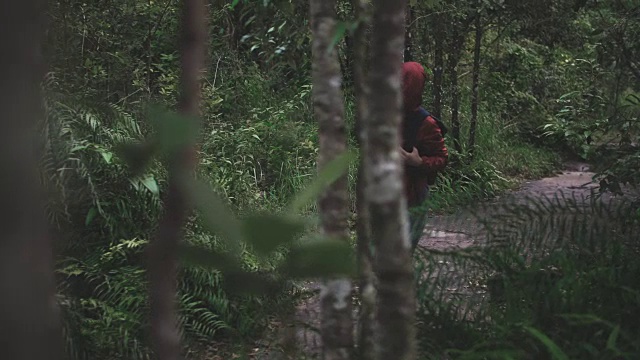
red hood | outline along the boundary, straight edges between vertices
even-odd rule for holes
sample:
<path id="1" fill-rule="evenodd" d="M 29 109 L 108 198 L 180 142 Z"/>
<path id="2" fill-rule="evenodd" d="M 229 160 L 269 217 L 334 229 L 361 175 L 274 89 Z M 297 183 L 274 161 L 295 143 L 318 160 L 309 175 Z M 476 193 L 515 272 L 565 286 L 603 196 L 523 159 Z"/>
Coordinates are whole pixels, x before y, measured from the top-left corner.
<path id="1" fill-rule="evenodd" d="M 411 112 L 420 106 L 422 102 L 422 95 L 426 80 L 426 75 L 423 66 L 416 62 L 407 62 L 403 64 L 402 73 L 402 84 L 404 107 L 405 112 Z"/>

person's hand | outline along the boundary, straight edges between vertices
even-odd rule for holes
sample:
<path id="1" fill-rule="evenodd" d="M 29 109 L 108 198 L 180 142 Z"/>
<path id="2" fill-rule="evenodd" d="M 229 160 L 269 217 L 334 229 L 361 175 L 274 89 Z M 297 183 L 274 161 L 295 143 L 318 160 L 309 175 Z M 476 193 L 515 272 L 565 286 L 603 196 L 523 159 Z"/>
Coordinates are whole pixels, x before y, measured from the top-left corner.
<path id="1" fill-rule="evenodd" d="M 418 166 L 422 164 L 422 159 L 419 154 L 417 148 L 414 147 L 412 151 L 410 153 L 401 148 L 401 155 L 406 163 L 409 165 L 414 166 Z"/>

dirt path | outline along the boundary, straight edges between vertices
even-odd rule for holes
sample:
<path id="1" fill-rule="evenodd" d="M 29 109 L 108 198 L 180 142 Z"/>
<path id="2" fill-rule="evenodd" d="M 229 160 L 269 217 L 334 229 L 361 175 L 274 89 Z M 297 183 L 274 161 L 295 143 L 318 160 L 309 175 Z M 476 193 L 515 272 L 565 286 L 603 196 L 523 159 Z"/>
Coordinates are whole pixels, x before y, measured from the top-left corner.
<path id="1" fill-rule="evenodd" d="M 594 190 L 597 190 L 597 185 L 592 183 L 593 174 L 586 163 L 567 163 L 564 170 L 555 176 L 523 183 L 519 189 L 481 204 L 471 205 L 475 209 L 480 208 L 483 217 L 495 215 L 500 211 L 502 204 L 525 204 L 529 198 L 543 199 L 557 199 L 554 201 L 569 201 L 580 206 L 588 205 Z M 483 245 L 487 238 L 485 230 L 471 208 L 459 210 L 452 214 L 432 217 L 426 226 L 422 237 L 419 243 L 419 247 L 426 250 L 448 251 L 468 248 Z M 297 343 L 306 359 L 314 359 L 319 358 L 321 346 L 320 338 L 316 329 L 320 326 L 319 300 L 320 286 L 316 283 L 308 283 L 305 288 L 309 296 L 296 307 L 296 318 L 298 325 L 296 331 Z M 469 289 L 467 276 L 446 261 L 435 261 L 441 263 L 442 268 L 435 272 L 431 271 L 432 276 L 447 277 L 448 289 L 453 293 L 464 292 L 468 295 L 478 296 L 478 289 Z M 602 200 L 607 201 L 614 198 L 610 195 L 603 195 Z"/>
<path id="2" fill-rule="evenodd" d="M 450 250 L 467 248 L 476 245 L 482 245 L 485 238 L 484 229 L 474 214 L 478 212 L 478 208 L 482 209 L 482 217 L 490 216 L 492 211 L 500 211 L 500 205 L 508 203 L 523 203 L 532 198 L 546 198 L 550 199 L 561 198 L 584 205 L 588 204 L 591 198 L 592 192 L 597 191 L 597 184 L 592 183 L 592 179 L 595 174 L 591 172 L 588 164 L 580 163 L 567 163 L 564 170 L 556 175 L 538 180 L 524 182 L 517 190 L 495 198 L 485 203 L 470 205 L 474 210 L 463 208 L 452 214 L 437 216 L 430 219 L 425 227 L 425 231 L 419 245 L 424 248 L 436 250 Z M 613 197 L 605 193 L 601 199 L 607 201 Z"/>

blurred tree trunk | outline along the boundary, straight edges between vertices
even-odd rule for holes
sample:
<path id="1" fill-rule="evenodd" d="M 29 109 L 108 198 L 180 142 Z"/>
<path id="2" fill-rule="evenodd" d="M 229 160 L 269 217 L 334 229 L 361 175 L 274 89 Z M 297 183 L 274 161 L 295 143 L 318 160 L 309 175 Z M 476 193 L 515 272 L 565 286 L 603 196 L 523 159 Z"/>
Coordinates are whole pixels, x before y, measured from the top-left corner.
<path id="1" fill-rule="evenodd" d="M 336 47 L 331 48 L 336 31 L 335 0 L 310 0 L 311 31 L 313 36 L 312 49 L 312 71 L 314 112 L 319 125 L 319 149 L 318 169 L 322 169 L 330 162 L 345 152 L 347 142 L 341 86 L 342 80 Z M 321 331 L 324 359 L 349 359 L 353 348 L 353 332 L 351 294 L 351 282 L 347 279 L 332 279 L 325 282 L 321 294 Z M 348 241 L 348 210 L 347 175 L 344 175 L 329 187 L 319 199 L 319 208 L 323 234 L 329 237 Z"/>
<path id="2" fill-rule="evenodd" d="M 474 54 L 472 74 L 472 87 L 471 110 L 471 114 L 469 134 L 468 144 L 470 159 L 472 161 L 475 149 L 475 141 L 478 118 L 479 92 L 480 66 L 481 54 L 481 50 L 483 31 L 480 11 L 480 0 L 477 3 L 477 13 L 475 21 L 475 33 Z"/>
<path id="3" fill-rule="evenodd" d="M 63 356 L 58 307 L 56 303 L 52 245 L 42 211 L 45 200 L 38 181 L 38 150 L 42 139 L 38 138 L 37 124 L 45 117 L 41 91 L 41 84 L 45 70 L 42 52 L 42 45 L 45 33 L 45 2 L 40 0 L 22 0 L 18 1 L 3 1 L 0 7 L 0 45 L 3 52 L 1 65 L 2 77 L 0 84 L 0 118 L 2 125 L 0 136 L 0 167 L 2 171 L 0 229 L 2 236 L 0 243 L 0 353 L 0 359 L 22 360 L 59 359 Z"/>
<path id="4" fill-rule="evenodd" d="M 370 204 L 371 233 L 375 247 L 375 268 L 378 281 L 377 319 L 379 327 L 377 342 L 379 347 L 378 358 L 399 360 L 414 359 L 416 355 L 415 332 L 415 297 L 412 264 L 408 234 L 406 201 L 403 189 L 403 168 L 399 154 L 400 144 L 399 128 L 402 110 L 401 73 L 405 31 L 404 13 L 407 1 L 401 0 L 395 1 L 375 0 L 373 12 L 373 32 L 371 58 L 370 84 L 372 90 L 369 100 L 369 115 L 366 123 L 368 184 L 366 195 Z"/>
<path id="5" fill-rule="evenodd" d="M 356 126 L 357 140 L 360 151 L 356 188 L 356 216 L 357 247 L 359 276 L 359 294 L 360 302 L 357 343 L 358 347 L 358 360 L 373 360 L 376 354 L 375 329 L 375 292 L 371 248 L 371 239 L 368 203 L 366 197 L 366 189 L 367 185 L 366 176 L 368 169 L 367 159 L 366 155 L 368 151 L 364 122 L 368 119 L 368 98 L 370 91 L 366 78 L 365 66 L 367 57 L 367 47 L 366 36 L 370 21 L 370 7 L 365 0 L 352 0 L 356 18 L 359 24 L 354 33 L 354 84 L 357 107 L 356 116 Z"/>
<path id="6" fill-rule="evenodd" d="M 157 359 L 166 360 L 179 359 L 181 350 L 176 303 L 177 269 L 177 252 L 179 243 L 182 237 L 182 228 L 188 214 L 189 207 L 186 194 L 179 183 L 179 178 L 192 172 L 195 165 L 195 150 L 188 146 L 172 156 L 169 165 L 169 188 L 164 202 L 165 212 L 160 222 L 156 239 L 150 244 L 149 255 L 150 296 L 151 318 L 151 329 L 153 348 Z M 181 47 L 181 97 L 179 101 L 179 111 L 195 119 L 199 115 L 200 97 L 200 75 L 205 66 L 205 51 L 207 34 L 206 23 L 206 6 L 204 0 L 185 0 L 183 10 L 182 34 L 180 43 Z"/>

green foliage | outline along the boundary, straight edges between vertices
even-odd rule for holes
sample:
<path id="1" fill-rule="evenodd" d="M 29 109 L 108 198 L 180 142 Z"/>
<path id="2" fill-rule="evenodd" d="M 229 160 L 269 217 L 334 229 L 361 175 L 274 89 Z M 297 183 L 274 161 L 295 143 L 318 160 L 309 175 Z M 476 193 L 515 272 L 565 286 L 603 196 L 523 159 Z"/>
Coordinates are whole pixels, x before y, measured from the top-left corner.
<path id="1" fill-rule="evenodd" d="M 56 78 L 49 78 L 42 179 L 51 195 L 47 215 L 64 238 L 57 268 L 68 349 L 75 358 L 148 358 L 145 336 L 146 284 L 141 251 L 154 230 L 160 210 L 160 197 L 166 186 L 166 167 L 152 156 L 160 150 L 154 142 L 122 147 L 120 143 L 136 143 L 156 132 L 164 137 L 165 153 L 173 148 L 172 140 L 199 142 L 197 184 L 188 184 L 200 211 L 187 225 L 185 254 L 195 263 L 181 269 L 180 284 L 181 321 L 187 345 L 256 336 L 272 311 L 289 299 L 283 292 L 293 268 L 312 274 L 326 265 L 317 252 L 351 259 L 341 246 L 298 242 L 309 222 L 280 210 L 314 211 L 308 202 L 320 187 L 307 187 L 309 193 L 301 192 L 316 171 L 317 139 L 311 103 L 309 41 L 308 2 L 215 0 L 209 4 L 210 61 L 203 76 L 203 119 L 197 140 L 189 130 L 178 140 L 173 127 L 162 128 L 176 119 L 153 124 L 147 106 L 153 103 L 172 109 L 178 100 L 180 68 L 177 46 L 181 2 L 145 2 L 126 0 L 115 2 L 51 2 L 51 27 L 45 49 Z M 481 99 L 475 155 L 471 160 L 465 147 L 432 190 L 434 208 L 439 211 L 494 196 L 516 185 L 518 179 L 545 176 L 558 166 L 559 156 L 544 146 L 560 146 L 598 162 L 602 189 L 620 190 L 623 184 L 639 184 L 637 80 L 632 71 L 638 68 L 637 7 L 633 2 L 587 2 L 571 10 L 575 2 L 545 1 L 481 1 L 485 38 L 482 48 Z M 474 312 L 443 301 L 442 293 L 421 283 L 422 322 L 438 329 L 431 346 L 456 348 L 460 358 L 522 358 L 532 353 L 543 357 L 560 349 L 571 359 L 582 350 L 603 356 L 633 354 L 638 345 L 629 340 L 635 330 L 611 317 L 610 307 L 603 306 L 596 315 L 571 315 L 575 325 L 530 321 L 528 305 L 546 293 L 565 294 L 566 286 L 551 290 L 546 283 L 532 290 L 525 287 L 507 303 L 518 322 L 499 317 L 504 313 L 496 309 L 494 324 L 477 322 Z M 416 14 L 413 26 L 416 60 L 432 65 L 435 11 L 449 20 L 442 36 L 447 47 L 454 29 L 462 31 L 468 45 L 466 19 L 477 10 L 473 1 L 412 1 Z M 585 290 L 588 284 L 604 284 L 608 269 L 591 273 L 571 248 L 563 257 L 536 260 L 542 265 L 559 262 L 584 270 L 588 282 L 579 282 L 562 305 L 566 311 L 604 303 Z M 347 93 L 350 89 L 352 8 L 348 2 L 338 2 L 342 37 L 336 37 Z M 465 71 L 471 54 L 463 50 L 459 68 L 460 77 L 462 134 L 468 133 L 471 83 Z M 502 271 L 521 263 L 512 248 L 501 257 L 490 252 L 491 265 L 465 253 L 454 261 Z M 596 264 L 602 269 L 622 268 L 635 275 L 633 266 L 625 267 L 606 253 Z M 267 285 L 249 296 L 233 283 Z M 508 283 L 537 275 L 520 266 Z M 346 99 L 347 122 L 353 123 L 354 99 Z M 571 337 L 573 331 L 593 339 L 593 344 Z M 621 272 L 609 276 L 610 284 L 622 284 Z M 610 293 L 632 303 L 617 287 Z M 445 84 L 445 104 L 450 103 L 451 89 Z M 428 263 L 445 273 L 447 264 Z M 125 162 L 140 170 L 130 176 Z M 233 271 L 220 271 L 225 261 Z M 455 321 L 462 313 L 469 321 Z M 632 257 L 620 257 L 632 265 Z M 576 294 L 586 294 L 582 303 Z"/>
<path id="2" fill-rule="evenodd" d="M 539 178 L 550 174 L 559 167 L 560 157 L 549 149 L 540 148 L 513 137 L 511 129 L 501 127 L 502 120 L 495 117 L 490 111 L 485 111 L 480 114 L 479 121 L 482 125 L 478 128 L 477 134 L 475 158 L 471 161 L 465 154 L 456 154 L 451 143 L 451 139 L 447 139 L 448 148 L 451 155 L 461 159 L 459 163 L 451 164 L 441 175 L 430 193 L 431 199 L 431 205 L 434 211 L 447 211 L 459 206 L 494 197 L 517 186 L 521 180 L 526 179 Z M 462 151 L 467 151 L 465 146 Z"/>
<path id="3" fill-rule="evenodd" d="M 315 160 L 317 156 L 317 144 L 316 125 L 311 121 L 310 85 L 281 92 L 270 89 L 265 78 L 256 69 L 250 68 L 246 79 L 238 79 L 241 85 L 229 89 L 219 107 L 222 114 L 212 121 L 205 121 L 200 153 L 203 158 L 199 167 L 201 173 L 212 179 L 218 190 L 231 200 L 235 207 L 242 209 L 260 208 L 266 205 L 283 206 L 288 197 L 295 193 L 315 171 Z"/>
<path id="4" fill-rule="evenodd" d="M 118 237 L 129 238 L 139 236 L 140 230 L 153 224 L 159 209 L 159 187 L 165 175 L 156 165 L 155 170 L 133 178 L 128 177 L 125 163 L 116 155 L 116 145 L 123 142 L 141 139 L 142 130 L 134 117 L 116 105 L 91 104 L 91 102 L 78 102 L 60 94 L 50 93 L 47 99 L 47 117 L 42 127 L 45 133 L 44 154 L 42 162 L 44 184 L 51 195 L 48 212 L 51 222 L 62 228 L 75 228 L 77 237 L 68 238 L 69 246 L 86 246 L 99 239 L 93 237 L 87 242 L 82 235 L 89 233 L 100 234 L 106 237 Z"/>
<path id="5" fill-rule="evenodd" d="M 175 114 L 139 112 L 154 119 L 153 126 L 142 127 L 141 122 L 118 107 L 87 106 L 82 103 L 68 105 L 69 99 L 49 92 L 47 121 L 43 179 L 47 187 L 62 194 L 48 211 L 51 220 L 70 237 L 57 270 L 60 281 L 60 303 L 63 307 L 68 353 L 75 358 L 94 358 L 123 357 L 135 359 L 149 357 L 148 343 L 145 339 L 148 310 L 145 272 L 141 251 L 147 240 L 112 240 L 120 238 L 149 239 L 159 212 L 159 193 L 164 191 L 164 167 L 161 160 L 185 143 L 193 141 L 195 132 L 184 128 L 189 122 Z M 183 269 L 180 278 L 180 312 L 186 345 L 223 337 L 246 337 L 256 333 L 286 297 L 287 282 L 282 278 L 308 274 L 322 275 L 335 266 L 323 259 L 322 255 L 337 256 L 351 252 L 341 243 L 314 243 L 296 245 L 288 258 L 284 257 L 283 247 L 292 245 L 305 229 L 307 222 L 300 219 L 251 212 L 235 220 L 230 206 L 211 191 L 211 183 L 218 190 L 234 191 L 234 199 L 246 199 L 246 195 L 216 183 L 216 173 L 208 174 L 204 166 L 199 173 L 206 180 L 189 186 L 193 201 L 201 212 L 187 228 L 187 241 L 201 258 L 204 254 L 208 265 L 203 267 L 201 262 Z M 341 159 L 303 193 L 293 199 L 293 211 L 306 208 L 322 189 L 348 167 L 351 161 L 347 158 Z M 234 164 L 215 156 L 201 158 L 202 163 L 238 174 Z M 301 178 L 297 184 L 285 179 L 288 187 L 276 184 L 280 203 L 285 204 L 285 191 L 294 191 L 304 182 Z M 206 254 L 215 254 L 235 267 L 231 273 Z M 353 273 L 349 254 L 340 264 L 339 273 Z M 267 199 L 250 199 L 252 206 L 273 206 Z M 312 155 L 317 150 L 311 139 L 301 143 Z M 246 149 L 257 154 L 262 143 L 257 141 Z M 312 170 L 313 155 L 301 158 L 298 163 L 307 163 Z M 259 191 L 254 181 L 243 185 L 254 191 Z M 236 256 L 232 258 L 223 252 L 234 247 Z M 113 208 L 105 205 L 118 200 L 119 207 Z M 153 134 L 150 141 L 140 142 L 148 134 Z M 280 141 L 273 127 L 273 142 Z M 244 182 L 243 178 L 234 175 L 233 181 Z M 229 133 L 224 140 L 229 142 L 235 134 Z M 127 168 L 135 170 L 132 179 Z M 251 297 L 243 293 L 251 289 Z M 280 169 L 281 172 L 301 169 Z M 259 289 L 255 285 L 269 285 Z"/>
<path id="6" fill-rule="evenodd" d="M 579 198 L 575 199 L 559 197 L 554 199 L 524 199 L 499 208 L 477 208 L 477 215 L 488 237 L 481 247 L 444 252 L 426 251 L 416 267 L 421 275 L 418 282 L 419 316 L 422 346 L 425 351 L 437 356 L 445 351 L 463 358 L 477 358 L 492 353 L 491 358 L 528 358 L 583 359 L 636 358 L 640 352 L 639 328 L 633 320 L 640 310 L 637 281 L 633 280 L 640 274 L 637 235 L 640 225 L 636 204 L 625 202 L 604 202 Z"/>

